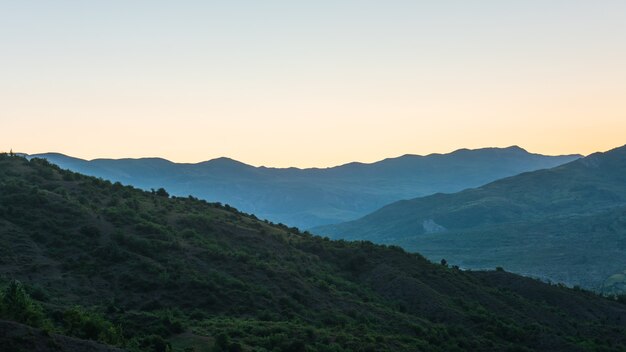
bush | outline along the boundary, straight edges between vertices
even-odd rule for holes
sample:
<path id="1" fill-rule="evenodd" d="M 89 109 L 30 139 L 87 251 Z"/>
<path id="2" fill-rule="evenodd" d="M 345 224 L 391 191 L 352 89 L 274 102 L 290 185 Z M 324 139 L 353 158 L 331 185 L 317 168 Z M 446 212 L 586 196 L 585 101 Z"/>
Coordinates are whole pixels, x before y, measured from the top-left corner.
<path id="1" fill-rule="evenodd" d="M 169 197 L 169 193 L 163 188 L 159 188 L 155 193 L 157 196 L 164 197 Z"/>
<path id="2" fill-rule="evenodd" d="M 151 335 L 141 339 L 139 346 L 141 351 L 152 352 L 171 352 L 172 348 L 169 342 L 166 341 L 163 337 L 156 335 Z"/>
<path id="3" fill-rule="evenodd" d="M 123 341 L 122 335 L 120 329 L 100 315 L 96 313 L 90 312 L 77 306 L 63 312 L 63 327 L 66 334 L 80 338 L 98 341 L 109 344 L 120 345 Z"/>
<path id="4" fill-rule="evenodd" d="M 7 287 L 0 294 L 0 318 L 14 321 L 37 327 L 41 327 L 45 325 L 45 318 L 41 306 L 37 303 L 29 296 L 21 282 L 17 280 L 11 280 Z"/>
<path id="5" fill-rule="evenodd" d="M 98 238 L 101 234 L 100 229 L 97 227 L 93 225 L 85 225 L 81 227 L 80 232 L 81 234 L 86 236 L 90 238 Z"/>

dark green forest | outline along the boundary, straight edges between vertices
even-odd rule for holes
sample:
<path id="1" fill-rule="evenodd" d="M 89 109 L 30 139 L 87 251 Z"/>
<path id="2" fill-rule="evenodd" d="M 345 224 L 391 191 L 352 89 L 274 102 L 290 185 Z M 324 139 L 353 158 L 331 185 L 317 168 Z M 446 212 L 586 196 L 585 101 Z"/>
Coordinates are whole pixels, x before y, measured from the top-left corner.
<path id="1" fill-rule="evenodd" d="M 366 241 L 334 241 L 279 224 L 273 224 L 224 205 L 187 197 L 170 197 L 164 188 L 150 192 L 63 170 L 43 160 L 0 155 L 0 319 L 27 324 L 47 336 L 66 335 L 135 351 L 568 351 L 626 351 L 626 306 L 619 300 L 511 274 L 503 270 L 473 272 L 438 263 L 431 263 L 419 254 L 407 252 L 396 246 L 377 245 Z M 0 325 L 0 343 L 17 351 L 30 341 L 3 333 Z"/>

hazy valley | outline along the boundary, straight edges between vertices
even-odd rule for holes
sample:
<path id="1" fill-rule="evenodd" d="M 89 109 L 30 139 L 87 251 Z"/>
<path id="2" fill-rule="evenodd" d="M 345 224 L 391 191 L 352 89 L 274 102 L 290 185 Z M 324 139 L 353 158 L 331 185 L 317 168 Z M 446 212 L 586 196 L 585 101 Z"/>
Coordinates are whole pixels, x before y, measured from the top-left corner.
<path id="1" fill-rule="evenodd" d="M 463 149 L 448 154 L 410 155 L 386 159 L 372 164 L 354 163 L 323 169 L 311 169 L 254 167 L 228 158 L 221 158 L 195 164 L 179 164 L 157 158 L 129 159 L 99 159 L 88 161 L 54 153 L 42 154 L 32 156 L 45 158 L 63 168 L 148 190 L 163 187 L 174 195 L 183 196 L 191 195 L 204 199 L 230 205 L 261 218 L 306 229 L 316 226 L 354 220 L 392 202 L 440 192 L 450 193 L 477 186 L 505 177 L 528 171 L 553 167 L 577 159 L 581 155 L 549 156 L 529 153 L 518 147 L 469 150 Z"/>

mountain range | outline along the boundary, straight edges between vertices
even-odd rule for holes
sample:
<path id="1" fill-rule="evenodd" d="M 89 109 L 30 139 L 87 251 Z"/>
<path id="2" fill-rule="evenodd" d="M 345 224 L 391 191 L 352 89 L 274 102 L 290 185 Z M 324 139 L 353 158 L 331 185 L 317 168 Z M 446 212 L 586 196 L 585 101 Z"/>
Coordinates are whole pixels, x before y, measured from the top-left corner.
<path id="1" fill-rule="evenodd" d="M 528 171 L 553 167 L 580 158 L 580 155 L 549 156 L 529 153 L 521 148 L 515 146 L 506 148 L 489 148 L 473 150 L 461 149 L 448 154 L 410 155 L 387 159 L 370 164 L 352 163 L 330 168 L 313 169 L 255 167 L 227 158 L 219 158 L 195 164 L 181 164 L 158 158 L 124 159 L 97 159 L 89 161 L 54 153 L 38 154 L 29 157 L 45 158 L 63 168 L 145 189 L 164 187 L 172 194 L 182 196 L 192 195 L 203 199 L 225 203 L 265 219 L 306 229 L 316 226 L 354 220 L 392 202 L 441 192 L 450 193 L 477 186 L 505 177 Z"/>
<path id="2" fill-rule="evenodd" d="M 64 170 L 41 159 L 0 155 L 0 318 L 11 322 L 0 321 L 0 346 L 14 350 L 53 351 L 114 351 L 107 347 L 81 340 L 91 340 L 133 351 L 479 351 L 623 351 L 626 344 L 626 306 L 621 299 L 606 298 L 587 291 L 549 284 L 503 271 L 470 271 L 431 262 L 418 254 L 409 253 L 396 246 L 377 245 L 366 241 L 336 241 L 256 219 L 231 207 L 190 197 L 171 197 L 164 191 L 149 192 Z M 602 172 L 616 155 L 608 153 L 576 162 L 581 174 L 586 167 Z M 597 201 L 604 205 L 616 201 L 607 195 Z M 435 222 L 452 228 L 453 224 L 435 217 Z M 570 210 L 570 201 L 561 205 Z"/>
<path id="3" fill-rule="evenodd" d="M 623 254 L 626 249 L 626 146 L 603 153 L 597 153 L 554 168 L 529 172 L 506 178 L 475 188 L 452 194 L 438 194 L 393 203 L 355 221 L 315 228 L 313 232 L 335 238 L 370 240 L 379 243 L 397 244 L 408 250 L 418 251 L 434 261 L 444 258 L 449 262 L 463 267 L 476 269 L 502 266 L 514 272 L 610 293 L 623 292 L 626 287 L 624 277 L 626 258 Z"/>

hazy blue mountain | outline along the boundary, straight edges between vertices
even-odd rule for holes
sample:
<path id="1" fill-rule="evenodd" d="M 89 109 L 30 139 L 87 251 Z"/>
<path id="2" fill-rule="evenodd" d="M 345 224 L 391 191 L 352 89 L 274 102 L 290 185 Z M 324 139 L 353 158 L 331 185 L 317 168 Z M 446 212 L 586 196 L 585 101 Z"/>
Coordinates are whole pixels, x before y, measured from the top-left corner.
<path id="1" fill-rule="evenodd" d="M 270 220 L 304 228 L 356 219 L 394 201 L 432 194 L 436 192 L 454 192 L 481 185 L 494 180 L 528 171 L 553 167 L 579 158 L 579 155 L 547 156 L 529 153 L 518 147 L 470 150 L 462 149 L 448 154 L 410 155 L 387 159 L 372 164 L 354 163 L 323 169 L 314 168 L 308 169 L 255 167 L 227 158 L 220 158 L 195 164 L 180 164 L 157 158 L 127 159 L 97 159 L 88 161 L 53 153 L 39 155 L 60 166 L 81 173 L 136 186 L 145 189 L 164 187 L 171 193 L 179 196 L 193 195 L 204 199 L 223 202 Z"/>
<path id="2" fill-rule="evenodd" d="M 501 266 L 516 272 L 607 291 L 625 289 L 626 249 L 626 146 L 603 153 L 598 153 L 554 168 L 525 173 L 493 182 L 483 186 L 453 194 L 439 194 L 393 203 L 358 220 L 314 229 L 316 233 L 338 238 L 371 240 L 375 242 L 399 244 L 408 249 L 418 251 L 433 259 L 445 258 L 451 263 L 470 268 L 479 268 Z"/>

